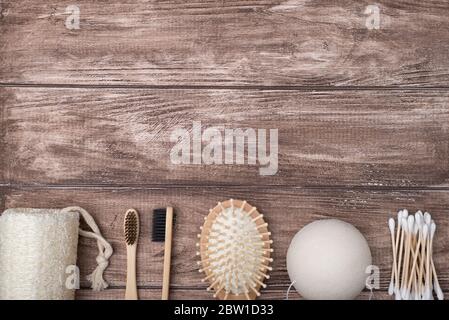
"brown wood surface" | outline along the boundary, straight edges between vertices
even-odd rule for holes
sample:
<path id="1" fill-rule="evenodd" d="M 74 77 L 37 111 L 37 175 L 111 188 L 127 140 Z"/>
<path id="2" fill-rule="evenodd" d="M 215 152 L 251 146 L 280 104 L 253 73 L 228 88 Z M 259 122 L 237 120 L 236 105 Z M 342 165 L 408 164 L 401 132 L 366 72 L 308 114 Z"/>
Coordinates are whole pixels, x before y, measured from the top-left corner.
<path id="1" fill-rule="evenodd" d="M 0 95 L 5 101 L 6 115 L 1 126 L 6 127 L 4 167 L 7 182 L 23 184 L 82 184 L 146 185 L 162 184 L 261 185 L 403 187 L 447 187 L 449 180 L 449 93 L 441 90 L 419 92 L 411 91 L 351 91 L 313 92 L 234 90 L 167 90 L 0 88 Z M 257 165 L 174 165 L 170 160 L 170 151 L 174 144 L 170 139 L 171 132 L 179 126 L 191 130 L 193 121 L 201 121 L 203 128 L 214 126 L 232 128 L 279 129 L 279 171 L 276 175 L 260 177 Z"/>
<path id="2" fill-rule="evenodd" d="M 244 86 L 248 85 L 341 86 L 449 86 L 449 80 L 449 18 L 449 2 L 440 0 L 380 0 L 381 20 L 380 29 L 371 31 L 366 28 L 364 10 L 374 1 L 316 0 L 186 1 L 182 0 L 152 1 L 113 0 L 109 1 L 79 0 L 75 2 L 81 9 L 80 30 L 68 30 L 65 26 L 66 6 L 74 3 L 57 0 L 2 0 L 2 12 L 0 16 L 0 54 L 2 65 L 0 69 L 0 82 L 46 84 L 180 85 Z"/>
<path id="3" fill-rule="evenodd" d="M 162 280 L 163 244 L 151 242 L 150 234 L 153 209 L 167 205 L 174 206 L 177 214 L 174 235 L 171 284 L 181 290 L 190 288 L 205 289 L 206 285 L 201 283 L 202 276 L 198 271 L 195 242 L 197 234 L 209 209 L 214 207 L 218 201 L 229 199 L 246 199 L 263 213 L 272 233 L 274 253 L 273 269 L 266 291 L 275 290 L 279 291 L 286 290 L 290 282 L 286 271 L 285 258 L 287 249 L 291 239 L 302 226 L 316 219 L 336 218 L 351 222 L 365 235 L 372 251 L 373 263 L 381 268 L 381 287 L 384 291 L 389 282 L 391 258 L 390 238 L 387 223 L 388 218 L 396 215 L 397 208 L 407 207 L 411 210 L 421 208 L 430 211 L 438 225 L 434 253 L 434 257 L 441 285 L 444 291 L 449 291 L 449 272 L 446 266 L 449 258 L 449 235 L 446 231 L 449 227 L 449 193 L 439 191 L 363 191 L 331 189 L 309 190 L 294 188 L 273 189 L 269 188 L 228 187 L 224 188 L 212 187 L 203 188 L 193 187 L 135 189 L 137 188 L 49 188 L 27 187 L 5 191 L 5 207 L 62 207 L 70 205 L 78 205 L 83 207 L 93 215 L 104 235 L 111 243 L 115 251 L 105 277 L 113 288 L 123 288 L 125 281 L 126 250 L 123 238 L 123 216 L 127 208 L 134 207 L 140 212 L 141 228 L 138 251 L 138 283 L 140 287 L 160 289 Z M 95 267 L 96 243 L 81 238 L 78 261 L 82 275 L 86 275 Z M 82 284 L 85 288 L 88 284 L 83 280 Z"/>
<path id="4" fill-rule="evenodd" d="M 231 198 L 247 200 L 264 214 L 270 225 L 274 242 L 274 270 L 261 299 L 283 299 L 289 283 L 284 257 L 291 238 L 305 224 L 320 218 L 339 218 L 354 224 L 368 239 L 375 263 L 381 268 L 381 290 L 375 293 L 374 299 L 390 298 L 385 293 L 389 280 L 391 252 L 387 219 L 400 208 L 430 210 L 438 225 L 435 258 L 442 289 L 449 294 L 449 58 L 449 2 L 440 0 L 379 0 L 381 25 L 379 30 L 367 30 L 363 11 L 373 1 L 321 0 L 228 0 L 183 1 L 78 0 L 74 3 L 56 0 L 0 0 L 0 209 L 15 207 L 61 207 L 79 205 L 91 212 L 115 251 L 105 276 L 112 287 L 104 292 L 91 292 L 83 279 L 77 299 L 121 299 L 124 295 L 126 257 L 122 231 L 122 217 L 127 208 L 134 207 L 141 212 L 142 228 L 138 259 L 140 296 L 145 299 L 159 299 L 161 290 L 163 245 L 150 242 L 151 213 L 154 208 L 174 205 L 178 216 L 175 228 L 172 273 L 172 299 L 212 299 L 200 280 L 195 258 L 196 233 L 209 209 L 219 201 Z M 191 128 L 193 121 L 201 121 L 204 127 L 279 129 L 279 173 L 274 176 L 260 177 L 257 166 L 239 165 L 216 166 L 172 165 L 169 158 L 171 131 L 178 126 Z M 81 239 L 78 262 L 83 276 L 94 269 L 96 247 L 93 242 Z M 67 30 L 65 7 L 75 3 L 81 8 L 81 30 Z M 364 291 L 359 298 L 369 299 L 369 292 Z"/>

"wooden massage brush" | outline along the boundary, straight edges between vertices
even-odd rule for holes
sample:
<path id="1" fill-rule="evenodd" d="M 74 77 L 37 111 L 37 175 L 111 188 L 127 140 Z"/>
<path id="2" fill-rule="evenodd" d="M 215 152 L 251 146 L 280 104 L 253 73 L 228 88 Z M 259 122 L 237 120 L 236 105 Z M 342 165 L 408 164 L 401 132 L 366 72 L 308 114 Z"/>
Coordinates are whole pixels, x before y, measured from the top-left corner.
<path id="1" fill-rule="evenodd" d="M 197 254 L 201 259 L 198 263 L 201 267 L 199 271 L 205 273 L 206 277 L 202 281 L 208 281 L 210 285 L 207 290 L 214 290 L 214 297 L 224 300 L 240 300 L 244 299 L 253 300 L 260 295 L 260 288 L 265 288 L 264 280 L 269 278 L 267 272 L 273 269 L 268 265 L 274 260 L 270 257 L 272 252 L 270 236 L 271 234 L 268 230 L 268 225 L 256 208 L 243 201 L 230 199 L 224 202 L 219 202 L 217 206 L 211 209 L 198 236 L 200 240 L 197 246 L 199 250 Z"/>

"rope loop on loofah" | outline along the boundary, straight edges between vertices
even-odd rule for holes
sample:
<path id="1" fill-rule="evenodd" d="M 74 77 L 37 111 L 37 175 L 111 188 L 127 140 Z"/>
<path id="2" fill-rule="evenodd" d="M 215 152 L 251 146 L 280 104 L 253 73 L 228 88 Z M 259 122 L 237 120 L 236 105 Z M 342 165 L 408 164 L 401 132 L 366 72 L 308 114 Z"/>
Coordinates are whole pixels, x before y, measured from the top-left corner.
<path id="1" fill-rule="evenodd" d="M 105 289 L 108 287 L 108 283 L 104 280 L 103 276 L 104 270 L 108 267 L 109 263 L 109 259 L 113 253 L 112 247 L 105 239 L 102 235 L 99 229 L 92 216 L 83 208 L 74 206 L 75 207 L 68 207 L 63 209 L 62 212 L 78 212 L 82 217 L 89 227 L 91 228 L 92 232 L 79 229 L 79 234 L 85 237 L 97 240 L 97 245 L 99 252 L 98 256 L 96 257 L 97 267 L 91 274 L 87 276 L 87 280 L 91 283 L 91 288 L 95 291 L 100 291 Z"/>

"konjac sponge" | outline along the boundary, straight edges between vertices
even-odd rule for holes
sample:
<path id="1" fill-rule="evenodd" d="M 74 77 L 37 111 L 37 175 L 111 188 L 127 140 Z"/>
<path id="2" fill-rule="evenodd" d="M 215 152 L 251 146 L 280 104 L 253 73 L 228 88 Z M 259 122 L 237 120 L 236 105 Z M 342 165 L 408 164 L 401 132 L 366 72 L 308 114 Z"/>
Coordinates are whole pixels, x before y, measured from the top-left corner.
<path id="1" fill-rule="evenodd" d="M 371 265 L 372 261 L 371 253 L 367 242 L 363 235 L 351 224 L 335 219 L 313 221 L 299 231 L 294 237 L 287 252 L 287 268 L 289 276 L 299 294 L 307 299 L 328 300 L 334 300 L 354 299 L 365 287 L 367 277 L 366 268 Z"/>

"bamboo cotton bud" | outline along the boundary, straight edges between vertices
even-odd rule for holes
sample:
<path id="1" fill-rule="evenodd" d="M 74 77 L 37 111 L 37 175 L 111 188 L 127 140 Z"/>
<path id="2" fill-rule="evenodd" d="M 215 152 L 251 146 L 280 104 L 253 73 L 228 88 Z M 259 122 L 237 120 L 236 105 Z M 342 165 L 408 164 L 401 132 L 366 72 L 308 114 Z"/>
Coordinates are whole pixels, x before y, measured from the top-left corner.
<path id="1" fill-rule="evenodd" d="M 393 261 L 391 277 L 388 293 L 391 295 L 395 294 L 396 300 L 407 300 L 411 299 L 420 300 L 434 300 L 432 289 L 439 300 L 445 299 L 439 283 L 433 259 L 433 242 L 436 229 L 436 225 L 429 212 L 418 211 L 413 215 L 404 216 L 405 209 L 398 212 L 398 220 L 396 234 L 395 238 L 394 233 L 395 224 L 391 217 L 388 222 L 391 237 L 393 252 Z"/>

